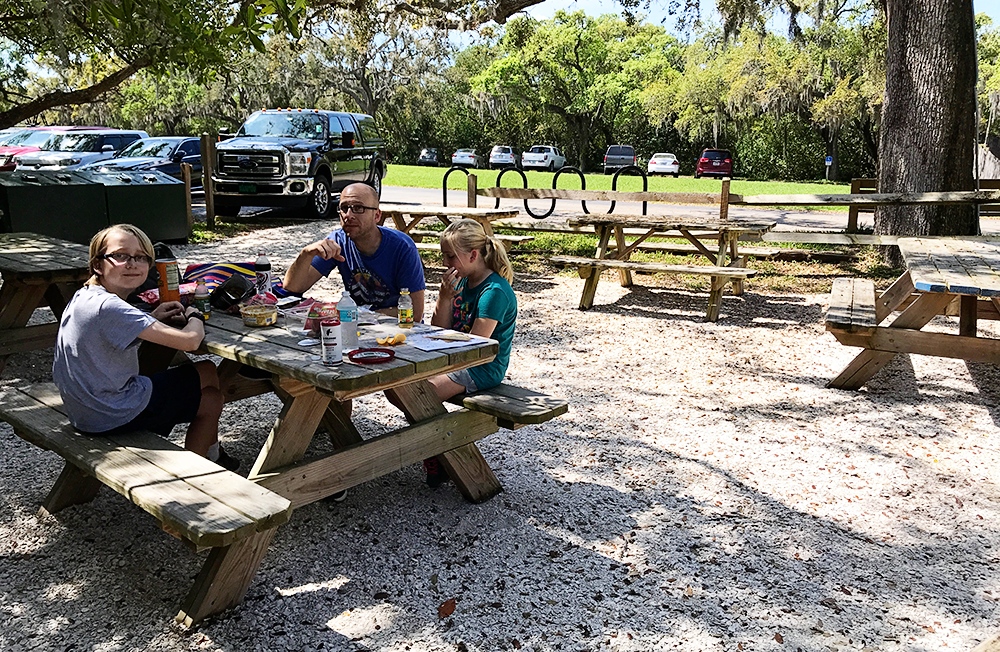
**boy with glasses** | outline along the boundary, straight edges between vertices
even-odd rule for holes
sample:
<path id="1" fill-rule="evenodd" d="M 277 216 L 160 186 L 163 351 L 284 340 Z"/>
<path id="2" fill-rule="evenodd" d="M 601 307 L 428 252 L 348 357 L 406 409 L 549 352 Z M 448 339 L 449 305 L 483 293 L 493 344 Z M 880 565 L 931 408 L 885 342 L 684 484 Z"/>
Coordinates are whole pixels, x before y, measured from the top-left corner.
<path id="1" fill-rule="evenodd" d="M 419 254 L 411 238 L 396 230 L 380 227 L 381 215 L 378 196 L 374 189 L 365 184 L 357 183 L 349 186 L 342 191 L 339 204 L 342 228 L 331 232 L 326 238 L 310 244 L 302 249 L 287 271 L 283 283 L 284 290 L 300 295 L 310 289 L 321 277 L 328 276 L 335 267 L 339 270 L 345 288 L 358 305 L 369 305 L 371 309 L 387 314 L 395 314 L 401 288 L 408 288 L 413 301 L 414 321 L 419 322 L 423 316 L 425 283 L 423 269 Z"/>

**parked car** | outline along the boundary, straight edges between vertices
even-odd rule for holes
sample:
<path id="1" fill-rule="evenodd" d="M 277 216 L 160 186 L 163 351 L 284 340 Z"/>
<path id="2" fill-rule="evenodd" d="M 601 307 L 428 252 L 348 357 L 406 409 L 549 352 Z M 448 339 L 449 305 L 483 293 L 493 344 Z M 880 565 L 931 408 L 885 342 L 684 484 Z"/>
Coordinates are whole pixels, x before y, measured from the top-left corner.
<path id="1" fill-rule="evenodd" d="M 531 168 L 546 169 L 552 172 L 566 165 L 565 158 L 557 147 L 542 145 L 535 145 L 522 154 L 522 168 L 527 169 Z"/>
<path id="2" fill-rule="evenodd" d="M 421 151 L 417 159 L 416 164 L 419 166 L 430 166 L 435 167 L 440 165 L 440 161 L 438 155 L 438 150 L 434 148 L 423 148 Z"/>
<path id="3" fill-rule="evenodd" d="M 732 177 L 733 160 L 729 150 L 717 149 L 704 149 L 697 163 L 694 176 L 696 179 L 706 175 Z"/>
<path id="4" fill-rule="evenodd" d="M 676 178 L 679 176 L 679 162 L 674 154 L 670 153 L 656 153 L 648 162 L 647 167 L 647 171 L 650 176 L 660 174 L 664 175 L 671 174 Z"/>
<path id="5" fill-rule="evenodd" d="M 519 168 L 521 163 L 521 157 L 519 153 L 515 152 L 511 146 L 498 145 L 493 147 L 490 154 L 489 161 L 490 167 L 496 169 L 501 168 L 514 167 Z"/>
<path id="6" fill-rule="evenodd" d="M 32 127 L 21 130 L 5 138 L 0 149 L 0 172 L 14 171 L 17 165 L 16 157 L 23 154 L 38 151 L 53 134 L 84 130 L 101 129 L 101 127 L 53 126 L 51 127 Z"/>
<path id="7" fill-rule="evenodd" d="M 470 148 L 463 148 L 456 151 L 452 156 L 452 165 L 470 168 L 484 168 L 482 156 L 475 151 L 477 150 Z"/>
<path id="8" fill-rule="evenodd" d="M 89 170 L 103 172 L 110 172 L 130 170 L 155 170 L 169 175 L 181 180 L 181 163 L 189 163 L 192 167 L 192 186 L 199 189 L 202 185 L 201 180 L 202 163 L 201 158 L 200 137 L 155 137 L 137 140 L 121 150 L 115 158 L 105 160 L 81 166 L 80 170 Z"/>
<path id="9" fill-rule="evenodd" d="M 74 170 L 86 164 L 111 158 L 127 145 L 148 135 L 145 131 L 137 130 L 94 129 L 90 130 L 78 130 L 54 133 L 40 146 L 39 151 L 19 155 L 15 157 L 19 168 L 34 170 Z"/>
<path id="10" fill-rule="evenodd" d="M 636 157 L 634 147 L 630 145 L 610 145 L 604 157 L 604 174 L 608 174 L 628 166 L 632 166 L 636 164 Z"/>
<path id="11" fill-rule="evenodd" d="M 242 125 L 234 138 L 216 144 L 216 165 L 213 175 L 215 213 L 224 216 L 236 216 L 242 206 L 270 206 L 302 208 L 311 219 L 330 218 L 341 189 L 358 182 L 369 184 L 379 196 L 387 169 L 383 139 L 370 115 L 312 109 L 269 109 L 255 112 Z"/>

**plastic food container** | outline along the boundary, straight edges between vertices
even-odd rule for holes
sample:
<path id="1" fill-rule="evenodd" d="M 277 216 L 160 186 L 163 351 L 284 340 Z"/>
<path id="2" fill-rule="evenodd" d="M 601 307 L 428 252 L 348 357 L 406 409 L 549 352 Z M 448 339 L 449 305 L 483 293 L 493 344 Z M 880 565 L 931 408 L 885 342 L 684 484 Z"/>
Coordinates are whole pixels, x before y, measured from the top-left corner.
<path id="1" fill-rule="evenodd" d="M 270 326 L 276 323 L 278 314 L 276 306 L 272 305 L 252 305 L 241 307 L 240 311 L 244 324 L 250 326 Z"/>
<path id="2" fill-rule="evenodd" d="M 285 321 L 285 328 L 291 334 L 300 337 L 316 336 L 306 327 L 309 309 L 304 309 L 292 309 L 281 311 Z"/>

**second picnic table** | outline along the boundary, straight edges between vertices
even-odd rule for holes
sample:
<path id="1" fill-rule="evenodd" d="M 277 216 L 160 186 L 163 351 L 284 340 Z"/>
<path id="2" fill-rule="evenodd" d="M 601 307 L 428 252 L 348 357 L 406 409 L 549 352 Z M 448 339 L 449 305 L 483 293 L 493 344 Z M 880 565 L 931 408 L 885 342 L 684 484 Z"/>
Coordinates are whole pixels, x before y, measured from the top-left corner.
<path id="1" fill-rule="evenodd" d="M 1000 362 L 1000 339 L 978 336 L 978 319 L 1000 319 L 1000 239 L 987 237 L 899 238 L 898 243 L 907 269 L 887 290 L 876 296 L 874 284 L 871 280 L 844 278 L 835 280 L 825 327 L 843 344 L 865 348 L 828 386 L 843 389 L 858 389 L 882 369 L 899 353 L 912 353 L 982 362 Z M 921 330 L 938 315 L 958 315 L 958 334 Z M 887 325 L 881 325 L 897 309 L 901 313 Z"/>
<path id="2" fill-rule="evenodd" d="M 439 236 L 437 232 L 423 231 L 415 229 L 425 218 L 433 218 L 446 225 L 457 219 L 473 219 L 481 225 L 487 235 L 496 237 L 508 251 L 515 244 L 533 240 L 532 236 L 515 236 L 495 234 L 492 225 L 492 221 L 512 219 L 518 215 L 519 210 L 511 208 L 502 208 L 454 207 L 434 205 L 380 203 L 383 220 L 391 218 L 394 228 L 408 235 L 417 243 L 420 250 L 437 250 L 438 246 L 421 243 L 424 237 Z"/>
<path id="3" fill-rule="evenodd" d="M 721 219 L 709 220 L 678 220 L 665 217 L 630 215 L 585 215 L 568 218 L 569 226 L 593 226 L 599 240 L 594 258 L 567 256 L 556 256 L 549 259 L 556 264 L 576 266 L 585 282 L 580 304 L 582 310 L 592 307 L 602 269 L 618 269 L 622 287 L 632 286 L 631 271 L 640 271 L 711 275 L 712 279 L 706 318 L 710 322 L 719 318 L 722 293 L 726 284 L 732 282 L 734 294 L 742 294 L 744 279 L 756 273 L 745 266 L 745 258 L 740 256 L 738 246 L 739 239 L 759 239 L 762 234 L 774 228 L 775 222 Z M 650 237 L 676 236 L 678 233 L 694 245 L 698 253 L 712 262 L 711 266 L 670 264 L 630 261 L 631 254 Z M 626 229 L 642 229 L 646 231 L 630 242 L 626 239 Z M 705 239 L 718 240 L 714 251 L 701 241 Z M 610 246 L 613 235 L 614 247 Z"/>
<path id="4" fill-rule="evenodd" d="M 0 293 L 0 371 L 10 354 L 49 347 L 54 344 L 62 312 L 72 295 L 89 277 L 89 251 L 88 246 L 52 237 L 31 233 L 0 234 L 0 273 L 3 283 Z M 35 309 L 48 304 L 56 317 L 56 322 L 31 326 L 27 325 Z"/>

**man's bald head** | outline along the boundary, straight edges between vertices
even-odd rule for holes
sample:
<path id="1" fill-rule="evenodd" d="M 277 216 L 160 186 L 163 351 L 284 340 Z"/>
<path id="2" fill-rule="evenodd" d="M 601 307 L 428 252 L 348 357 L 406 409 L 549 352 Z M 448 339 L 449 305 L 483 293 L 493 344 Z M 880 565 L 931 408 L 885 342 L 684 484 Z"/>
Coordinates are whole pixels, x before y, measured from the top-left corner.
<path id="1" fill-rule="evenodd" d="M 379 204 L 379 197 L 376 191 L 369 185 L 362 183 L 355 183 L 345 187 L 341 194 L 341 202 L 345 196 L 362 201 L 367 206 L 377 208 Z"/>

